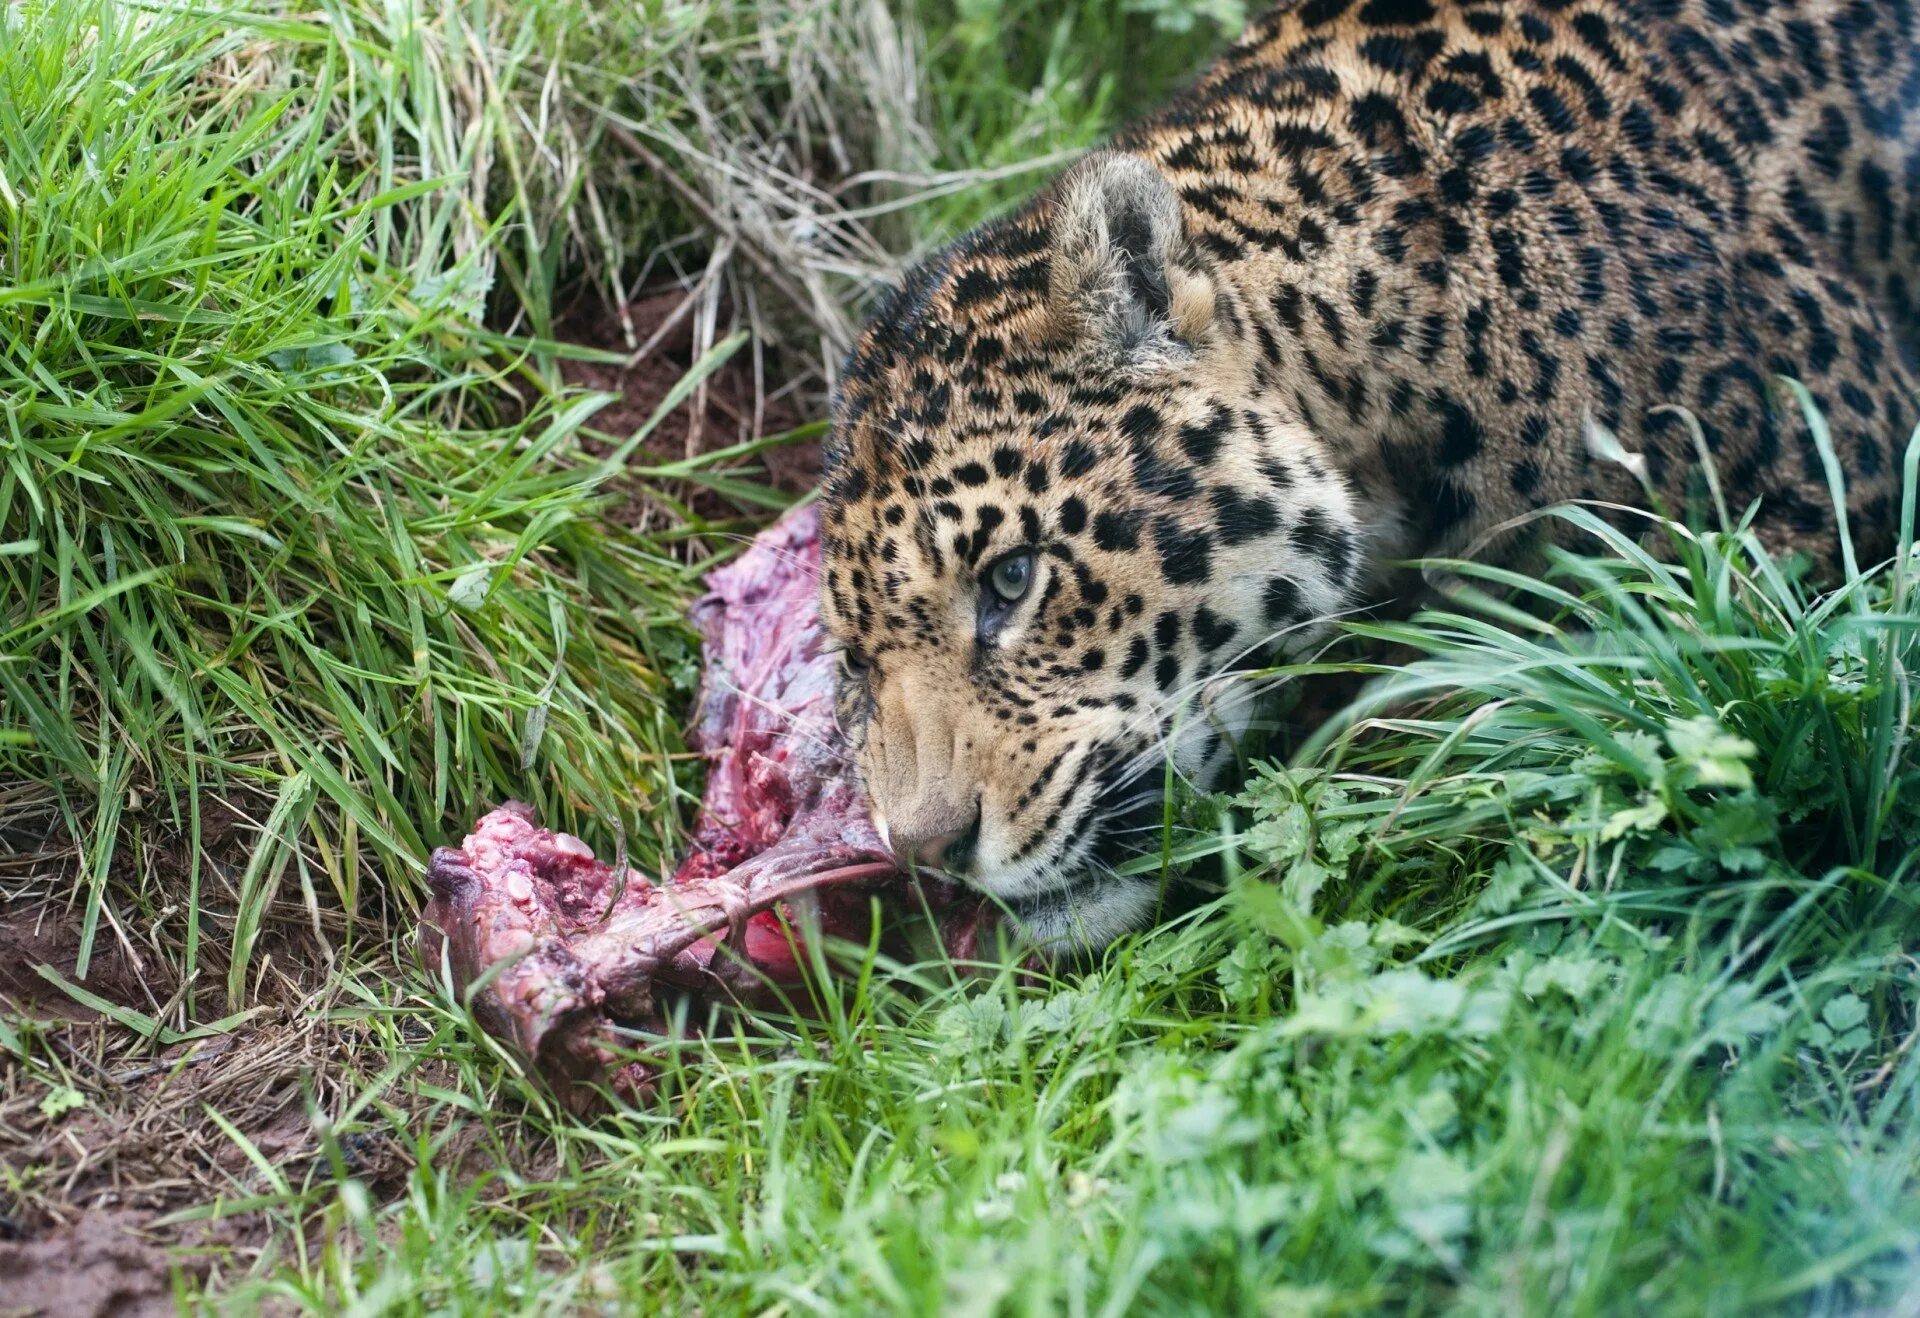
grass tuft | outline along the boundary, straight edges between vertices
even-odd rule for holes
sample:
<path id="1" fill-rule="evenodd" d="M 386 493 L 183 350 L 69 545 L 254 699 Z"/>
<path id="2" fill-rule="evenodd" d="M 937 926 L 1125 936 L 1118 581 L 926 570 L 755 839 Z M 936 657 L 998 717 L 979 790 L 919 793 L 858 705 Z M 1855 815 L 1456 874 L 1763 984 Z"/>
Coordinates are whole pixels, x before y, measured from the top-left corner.
<path id="1" fill-rule="evenodd" d="M 481 315 L 497 266 L 475 192 L 488 141 L 447 107 L 415 96 L 436 83 L 418 30 L 240 15 L 211 19 L 98 3 L 10 9 L 10 54 L 0 71 L 0 149 L 9 181 L 0 308 L 0 542 L 0 776 L 39 788 L 9 831 L 71 838 L 86 897 L 76 975 L 85 978 L 103 919 L 173 957 L 190 986 L 210 959 L 224 963 L 229 1009 L 242 1005 L 266 908 L 296 884 L 324 942 L 319 906 L 351 916 L 407 909 L 407 877 L 446 831 L 505 794 L 532 795 L 558 818 L 593 812 L 626 823 L 635 854 L 649 860 L 670 845 L 675 790 L 666 756 L 677 746 L 664 672 L 687 653 L 674 623 L 692 578 L 674 544 L 700 527 L 636 538 L 597 517 L 616 469 L 581 450 L 581 428 L 610 400 L 564 390 L 534 344 L 489 332 Z M 230 907 L 213 921 L 200 856 L 236 864 Z M 201 993 L 191 986 L 176 1008 L 189 1019 Z"/>

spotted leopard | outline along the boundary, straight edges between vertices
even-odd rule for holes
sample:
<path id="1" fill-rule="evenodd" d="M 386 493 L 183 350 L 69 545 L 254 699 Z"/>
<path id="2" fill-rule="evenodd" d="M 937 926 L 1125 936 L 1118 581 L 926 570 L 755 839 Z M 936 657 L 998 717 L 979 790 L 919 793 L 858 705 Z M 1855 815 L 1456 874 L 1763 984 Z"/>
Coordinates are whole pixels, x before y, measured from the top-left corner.
<path id="1" fill-rule="evenodd" d="M 1300 652 L 1342 612 L 1396 593 L 1392 561 L 1468 550 L 1511 557 L 1525 538 L 1495 533 L 1555 501 L 1687 507 L 1702 470 L 1694 423 L 1733 507 L 1756 505 L 1762 534 L 1829 562 L 1839 542 L 1822 458 L 1776 377 L 1801 380 L 1827 416 L 1846 482 L 1848 523 L 1863 557 L 1889 552 L 1898 508 L 1895 450 L 1917 418 L 1911 370 L 1920 276 L 1920 32 L 1909 0 L 1289 0 L 1259 18 L 1193 87 L 1077 165 L 1020 211 L 975 230 L 914 270 L 880 308 L 846 363 L 836 403 L 823 498 L 823 610 L 846 661 L 839 708 L 882 827 L 899 852 L 945 868 L 1009 903 L 1041 940 L 1098 945 L 1150 915 L 1153 883 L 1114 875 L 1167 768 L 1204 778 L 1249 719 L 1245 684 L 1217 680 L 1237 666 Z M 1606 431 L 1633 460 L 1609 460 L 1591 439 Z"/>

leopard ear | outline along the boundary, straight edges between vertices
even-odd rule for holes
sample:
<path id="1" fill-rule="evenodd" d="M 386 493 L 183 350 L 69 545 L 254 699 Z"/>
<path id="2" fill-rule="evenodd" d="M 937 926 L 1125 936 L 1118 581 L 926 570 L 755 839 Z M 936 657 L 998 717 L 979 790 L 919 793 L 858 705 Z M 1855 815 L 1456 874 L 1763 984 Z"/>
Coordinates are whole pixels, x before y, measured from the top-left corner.
<path id="1" fill-rule="evenodd" d="M 1166 177 L 1143 158 L 1103 151 L 1081 162 L 1056 184 L 1050 272 L 1050 301 L 1055 318 L 1071 334 L 1098 339 L 1124 357 L 1184 357 L 1204 337 L 1214 309 L 1211 283 L 1192 260 L 1178 197 Z"/>

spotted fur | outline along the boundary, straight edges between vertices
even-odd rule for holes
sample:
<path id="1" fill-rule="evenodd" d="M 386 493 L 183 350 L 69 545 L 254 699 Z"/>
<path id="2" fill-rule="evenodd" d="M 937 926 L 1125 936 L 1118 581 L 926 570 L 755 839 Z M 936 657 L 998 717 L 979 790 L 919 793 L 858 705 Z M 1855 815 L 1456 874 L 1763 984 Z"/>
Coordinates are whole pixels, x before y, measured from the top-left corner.
<path id="1" fill-rule="evenodd" d="M 899 848 L 944 863 L 1023 910 L 1041 937 L 1098 943 L 1147 914 L 1152 890 L 1111 876 L 1170 757 L 1181 772 L 1204 774 L 1246 720 L 1245 699 L 1219 677 L 1239 664 L 1311 644 L 1329 616 L 1392 591 L 1383 561 L 1469 549 L 1513 557 L 1524 541 L 1489 537 L 1509 520 L 1562 499 L 1644 504 L 1635 473 L 1596 454 L 1592 423 L 1614 432 L 1670 508 L 1686 508 L 1701 476 L 1691 417 L 1736 511 L 1757 502 L 1762 534 L 1831 562 L 1838 543 L 1821 457 L 1773 377 L 1802 380 L 1828 417 L 1847 483 L 1849 521 L 1865 558 L 1888 551 L 1897 514 L 1895 444 L 1911 429 L 1920 217 L 1920 35 L 1910 0 L 1288 0 L 1258 20 L 1193 88 L 1083 162 L 1019 212 L 978 229 L 912 272 L 868 327 L 843 373 L 825 490 L 824 600 L 829 627 L 849 654 L 841 711 L 877 810 Z M 1023 548 L 1036 556 L 1030 593 L 988 625 L 986 571 Z"/>

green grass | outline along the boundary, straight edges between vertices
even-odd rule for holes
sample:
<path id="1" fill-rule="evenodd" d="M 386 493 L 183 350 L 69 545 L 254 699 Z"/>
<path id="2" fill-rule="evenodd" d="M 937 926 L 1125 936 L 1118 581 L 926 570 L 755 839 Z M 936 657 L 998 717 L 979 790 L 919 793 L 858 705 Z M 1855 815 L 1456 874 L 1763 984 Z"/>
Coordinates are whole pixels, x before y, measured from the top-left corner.
<path id="1" fill-rule="evenodd" d="M 1825 597 L 1811 594 L 1743 532 L 1687 540 L 1663 563 L 1577 510 L 1563 515 L 1600 542 L 1540 580 L 1515 581 L 1530 610 L 1473 593 L 1388 631 L 1417 652 L 1306 767 L 1261 766 L 1214 840 L 1233 874 L 1226 895 L 1173 928 L 1124 942 L 1092 972 L 1039 981 L 1011 970 L 957 986 L 937 967 L 860 966 L 814 1020 L 766 1018 L 688 1056 L 661 1104 L 583 1125 L 554 1113 L 516 1067 L 432 995 L 371 988 L 356 1023 L 382 1033 L 404 1065 L 458 1073 L 427 1114 L 363 1118 L 415 1151 L 404 1194 L 383 1209 L 344 1174 L 283 1197 L 278 1212 L 318 1215 L 325 1243 L 242 1295 L 416 1310 L 632 1295 L 714 1311 L 1333 1312 L 1381 1307 L 1509 1312 L 1855 1310 L 1911 1293 L 1920 1259 L 1920 1054 L 1916 1054 L 1916 755 L 1907 708 L 1919 625 L 1912 554 Z M 441 1147 L 449 1109 L 487 1153 L 464 1164 Z M 536 1179 L 515 1174 L 535 1146 L 552 1159 Z M 434 1037 L 411 1046 L 400 1031 L 427 1013 Z"/>
<path id="2" fill-rule="evenodd" d="M 662 673 L 686 652 L 673 623 L 692 577 L 672 554 L 699 526 L 638 538 L 598 522 L 599 497 L 620 466 L 587 459 L 578 436 L 608 398 L 560 391 L 547 346 L 495 336 L 478 317 L 498 265 L 469 180 L 489 150 L 484 109 L 467 126 L 445 116 L 407 38 L 364 26 L 350 44 L 344 10 L 302 24 L 270 15 L 163 19 L 110 3 L 15 10 L 0 83 L 0 143 L 12 196 L 5 208 L 0 340 L 7 432 L 0 460 L 0 777 L 42 784 L 50 829 L 76 840 L 87 905 L 77 973 L 84 977 L 114 875 L 132 870 L 167 881 L 119 888 L 107 917 L 173 952 L 190 984 L 210 959 L 223 964 L 224 994 L 199 985 L 179 1005 L 245 1003 L 250 956 L 265 908 L 283 883 L 351 912 L 379 911 L 378 875 L 404 881 L 450 822 L 507 793 L 533 794 L 561 814 L 581 805 L 629 822 L 636 852 L 651 858 L 671 837 L 670 812 L 634 808 L 674 796 L 664 754 L 677 744 Z M 198 844 L 215 808 L 251 815 L 233 906 L 217 931 L 148 848 Z"/>
<path id="3" fill-rule="evenodd" d="M 932 3 L 907 13 L 854 4 L 267 3 L 198 10 L 71 0 L 9 8 L 0 32 L 0 852 L 8 902 L 69 907 L 82 934 L 69 983 L 123 944 L 146 956 L 148 1003 L 106 1001 L 113 1065 L 170 1038 L 232 1047 L 233 1068 L 287 1066 L 246 1050 L 292 1020 L 335 1042 L 276 1078 L 303 1124 L 294 1153 L 263 1152 L 260 1105 L 210 1103 L 179 1118 L 224 1151 L 163 1197 L 171 1231 L 216 1217 L 243 1234 L 180 1283 L 242 1311 L 270 1301 L 352 1313 L 594 1306 L 622 1295 L 704 1312 L 1647 1311 L 1851 1310 L 1898 1302 L 1920 1283 L 1916 912 L 1920 779 L 1911 708 L 1919 615 L 1912 548 L 1819 595 L 1733 521 L 1654 557 L 1578 509 L 1556 513 L 1585 548 L 1526 578 L 1444 564 L 1445 604 L 1373 635 L 1413 655 L 1290 764 L 1257 763 L 1235 801 L 1182 801 L 1181 852 L 1221 871 L 1216 900 L 1070 974 L 889 964 L 853 948 L 807 1014 L 743 1019 L 684 1049 L 657 1102 L 586 1122 L 567 1115 L 415 965 L 408 943 L 424 852 L 505 794 L 650 865 L 671 853 L 695 782 L 675 753 L 695 652 L 680 616 L 702 566 L 779 501 L 756 483 L 758 446 L 661 466 L 594 424 L 607 399 L 566 386 L 562 311 L 589 291 L 708 279 L 805 403 L 872 270 L 1024 193 L 1037 161 L 1085 143 L 1186 75 L 1230 14 L 1139 0 Z M 210 1053 L 145 1091 L 89 1064 L 63 1022 L 0 1010 L 0 1191 L 40 1212 L 95 1204 L 68 1162 L 80 1115 L 132 1123 L 223 1062 Z M 684 391 L 741 344 L 718 313 L 702 325 Z M 642 501 L 645 531 L 610 516 Z"/>

